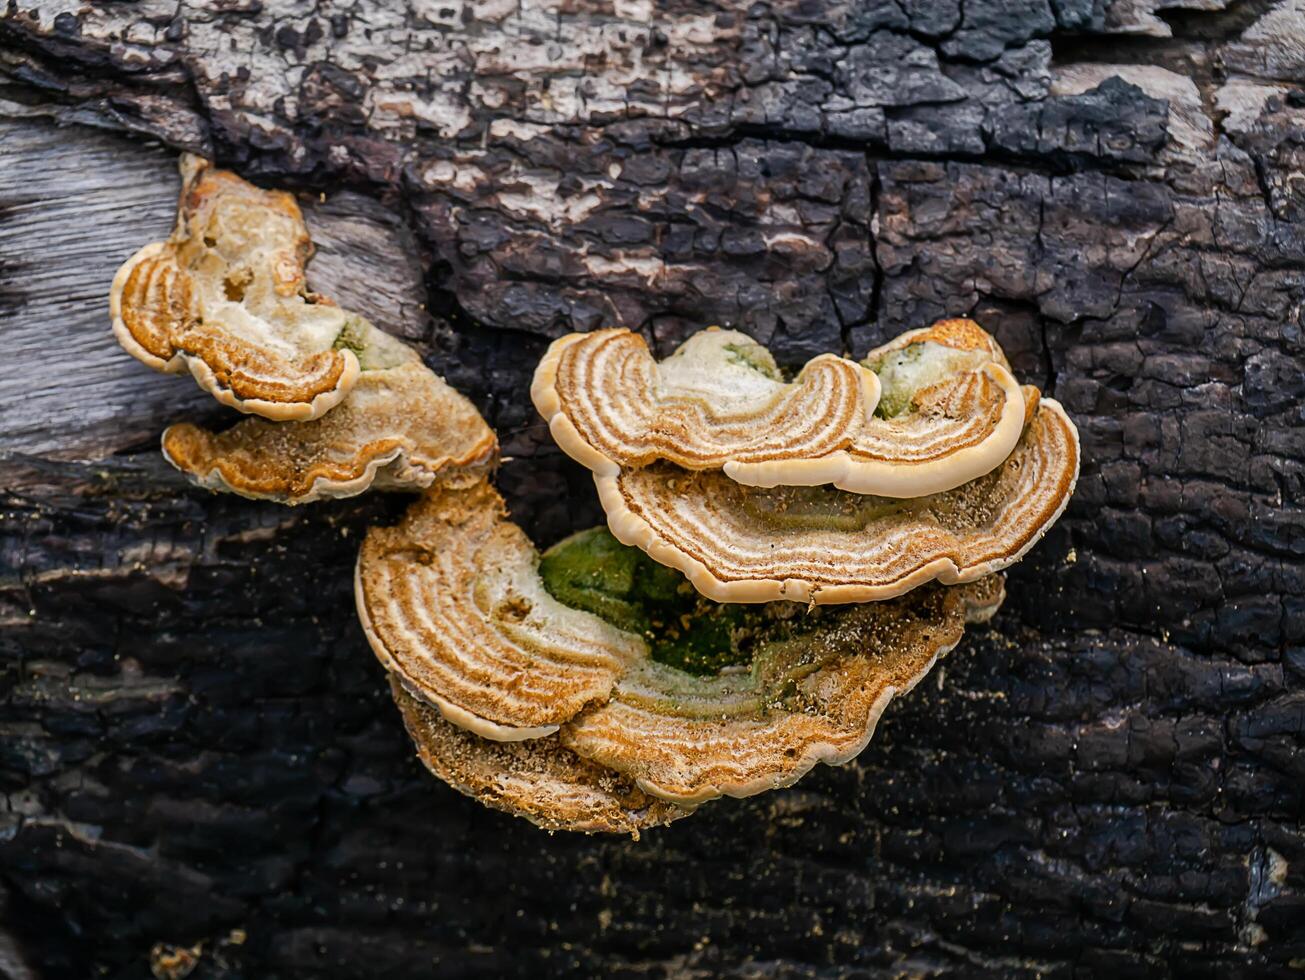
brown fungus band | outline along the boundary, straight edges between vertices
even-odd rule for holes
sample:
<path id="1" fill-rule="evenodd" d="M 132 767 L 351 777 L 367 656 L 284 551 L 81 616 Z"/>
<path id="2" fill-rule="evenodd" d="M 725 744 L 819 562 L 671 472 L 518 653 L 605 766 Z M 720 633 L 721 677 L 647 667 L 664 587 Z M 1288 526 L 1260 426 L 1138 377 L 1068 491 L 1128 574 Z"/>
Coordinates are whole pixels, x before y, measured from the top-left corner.
<path id="1" fill-rule="evenodd" d="M 458 791 L 490 807 L 524 818 L 546 830 L 625 833 L 638 837 L 641 830 L 664 825 L 691 813 L 693 809 L 653 797 L 639 788 L 632 779 L 583 758 L 561 744 L 557 735 L 519 742 L 498 742 L 482 738 L 445 720 L 438 710 L 408 692 L 396 678 L 391 679 L 392 693 L 420 760 L 432 773 Z"/>

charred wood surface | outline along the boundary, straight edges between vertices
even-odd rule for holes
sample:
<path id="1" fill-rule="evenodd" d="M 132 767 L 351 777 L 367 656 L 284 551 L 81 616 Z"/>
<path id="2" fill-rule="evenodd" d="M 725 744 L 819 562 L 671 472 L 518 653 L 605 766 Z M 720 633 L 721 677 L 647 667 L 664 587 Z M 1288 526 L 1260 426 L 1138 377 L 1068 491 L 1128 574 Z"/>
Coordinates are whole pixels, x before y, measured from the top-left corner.
<path id="1" fill-rule="evenodd" d="M 1305 177 L 1305 14 L 1296 0 L 768 0 L 764 2 L 296 3 L 10 3 L 0 26 L 0 974 L 24 977 L 685 976 L 1276 976 L 1305 966 L 1305 415 Z M 353 614 L 351 563 L 368 524 L 396 519 L 406 501 L 379 495 L 292 510 L 193 491 L 159 459 L 156 437 L 168 421 L 226 417 L 187 380 L 153 375 L 111 339 L 105 302 L 113 270 L 137 247 L 168 232 L 180 149 L 202 152 L 254 180 L 299 191 L 319 252 L 310 269 L 315 287 L 407 338 L 498 427 L 509 460 L 498 477 L 516 516 L 542 545 L 599 520 L 590 481 L 555 450 L 527 399 L 530 370 L 552 336 L 617 323 L 642 329 L 663 355 L 691 330 L 711 322 L 747 329 L 790 365 L 827 350 L 854 352 L 943 314 L 970 314 L 996 333 L 1022 377 L 1062 400 L 1081 427 L 1085 463 L 1077 497 L 1055 531 L 1009 577 L 1010 600 L 990 630 L 969 637 L 928 683 L 894 704 L 859 760 L 758 799 L 719 802 L 640 841 L 551 836 L 463 799 L 420 770 Z"/>

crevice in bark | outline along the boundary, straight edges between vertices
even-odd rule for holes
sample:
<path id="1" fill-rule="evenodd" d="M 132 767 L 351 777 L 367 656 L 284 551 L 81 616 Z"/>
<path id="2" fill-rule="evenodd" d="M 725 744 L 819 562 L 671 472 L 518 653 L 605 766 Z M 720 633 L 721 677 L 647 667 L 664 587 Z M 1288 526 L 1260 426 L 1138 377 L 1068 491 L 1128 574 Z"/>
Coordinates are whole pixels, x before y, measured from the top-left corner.
<path id="1" fill-rule="evenodd" d="M 659 145 L 671 149 L 734 149 L 746 141 L 791 142 L 822 149 L 870 153 L 870 159 L 884 161 L 949 163 L 998 166 L 1015 172 L 1054 176 L 1066 176 L 1078 173 L 1101 173 L 1123 180 L 1144 179 L 1145 175 L 1139 166 L 1119 163 L 1086 153 L 1052 149 L 1037 155 L 1013 153 L 994 146 L 984 133 L 987 149 L 981 153 L 951 152 L 895 151 L 876 140 L 851 139 L 776 127 L 744 125 L 733 127 L 727 136 L 697 136 L 659 141 Z"/>
<path id="2" fill-rule="evenodd" d="M 0 257 L 0 314 L 6 314 L 15 312 L 26 304 L 26 300 L 21 291 L 12 289 L 7 286 L 7 281 L 15 279 L 23 267 L 23 262 Z M 0 202 L 0 221 L 3 221 L 3 213 L 6 202 Z"/>
<path id="3" fill-rule="evenodd" d="M 1291 0 L 1230 0 L 1223 9 L 1210 10 L 1174 8 L 1157 10 L 1156 15 L 1171 27 L 1176 38 L 1216 43 L 1224 43 L 1239 39 L 1246 29 L 1271 10 Z"/>
<path id="4" fill-rule="evenodd" d="M 868 227 L 873 267 L 873 280 L 866 322 L 873 324 L 879 322 L 881 309 L 884 280 L 884 270 L 878 254 L 878 245 L 875 229 L 880 219 L 880 198 L 882 182 L 878 164 L 873 158 L 868 158 L 867 162 L 871 173 L 869 219 Z"/>

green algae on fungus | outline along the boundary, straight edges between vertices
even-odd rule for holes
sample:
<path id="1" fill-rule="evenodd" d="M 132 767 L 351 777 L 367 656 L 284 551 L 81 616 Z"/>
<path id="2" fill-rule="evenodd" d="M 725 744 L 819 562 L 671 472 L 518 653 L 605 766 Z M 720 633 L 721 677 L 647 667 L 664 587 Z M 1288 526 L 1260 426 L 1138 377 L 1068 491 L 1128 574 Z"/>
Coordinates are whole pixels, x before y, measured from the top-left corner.
<path id="1" fill-rule="evenodd" d="M 360 316 L 350 315 L 334 342 L 334 349 L 351 351 L 356 355 L 362 371 L 369 372 L 388 370 L 420 359 L 415 351 L 399 340 L 374 327 L 370 322 Z"/>
<path id="2" fill-rule="evenodd" d="M 539 572 L 547 592 L 565 605 L 597 615 L 613 626 L 642 637 L 648 644 L 652 660 L 697 676 L 711 676 L 725 668 L 750 665 L 759 643 L 787 641 L 812 631 L 822 620 L 822 609 L 809 612 L 800 604 L 780 602 L 762 607 L 714 602 L 700 595 L 681 574 L 654 561 L 638 549 L 620 544 L 606 528 L 599 527 L 576 533 L 548 549 L 540 559 Z"/>
<path id="3" fill-rule="evenodd" d="M 770 352 L 763 345 L 753 342 L 748 344 L 738 343 L 727 343 L 723 348 L 732 363 L 736 363 L 758 372 L 773 381 L 783 381 L 783 376 Z"/>
<path id="4" fill-rule="evenodd" d="M 887 519 L 912 507 L 915 501 L 853 494 L 821 487 L 780 487 L 768 493 L 749 495 L 743 499 L 742 509 L 762 527 L 777 531 L 821 531 L 852 532 L 862 529 L 875 521 Z"/>
<path id="5" fill-rule="evenodd" d="M 370 324 L 364 319 L 354 316 L 348 316 L 334 341 L 332 347 L 337 350 L 344 349 L 352 350 L 355 354 L 361 354 L 366 348 L 371 330 Z"/>
<path id="6" fill-rule="evenodd" d="M 922 341 L 894 350 L 874 359 L 867 358 L 862 363 L 878 376 L 881 388 L 880 400 L 874 414 L 881 419 L 893 419 L 909 413 L 913 408 L 917 393 L 966 371 L 978 369 L 989 355 L 984 350 L 961 350 L 931 341 Z"/>
<path id="7" fill-rule="evenodd" d="M 909 409 L 916 385 L 914 377 L 923 353 L 923 344 L 913 344 L 903 349 L 873 360 L 868 359 L 861 362 L 879 377 L 881 388 L 880 400 L 875 409 L 875 416 L 885 419 L 897 417 Z"/>

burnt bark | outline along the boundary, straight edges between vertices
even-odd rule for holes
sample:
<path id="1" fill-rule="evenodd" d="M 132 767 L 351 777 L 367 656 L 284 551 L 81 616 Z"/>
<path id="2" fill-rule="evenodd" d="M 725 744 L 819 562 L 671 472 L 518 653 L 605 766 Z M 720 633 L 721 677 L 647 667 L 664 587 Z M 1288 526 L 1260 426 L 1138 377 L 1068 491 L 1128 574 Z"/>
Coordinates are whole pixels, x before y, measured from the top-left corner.
<path id="1" fill-rule="evenodd" d="M 11 1 L 0 15 L 0 873 L 0 972 L 20 977 L 542 976 L 1287 975 L 1305 963 L 1305 504 L 1305 340 L 1303 12 L 1264 0 L 767 0 L 754 4 L 594 0 L 517 4 L 252 3 L 39 5 Z M 553 335 L 615 323 L 641 328 L 662 352 L 709 322 L 745 328 L 792 365 L 825 350 L 854 352 L 943 314 L 971 314 L 996 333 L 1023 377 L 1064 401 L 1083 434 L 1084 474 L 1067 516 L 1009 579 L 1010 600 L 990 630 L 968 638 L 924 688 L 893 704 L 870 748 L 849 767 L 815 771 L 793 790 L 718 804 L 638 842 L 548 835 L 461 798 L 419 769 L 354 617 L 349 575 L 360 534 L 405 506 L 383 495 L 293 510 L 192 491 L 158 458 L 157 434 L 170 420 L 223 415 L 187 381 L 151 374 L 113 345 L 104 302 L 113 270 L 137 246 L 167 232 L 177 149 L 199 150 L 256 181 L 300 190 L 319 251 L 313 283 L 408 340 L 485 411 L 511 458 L 498 477 L 517 517 L 542 545 L 599 519 L 589 480 L 556 452 L 527 399 L 531 368 Z"/>

